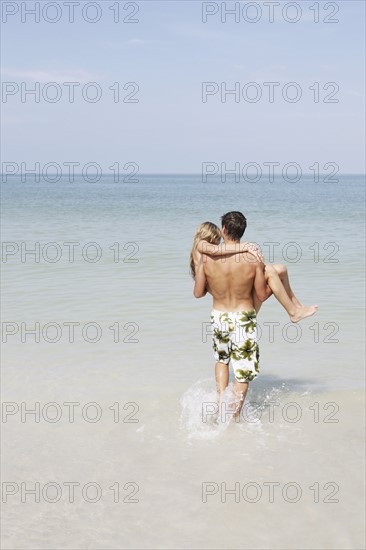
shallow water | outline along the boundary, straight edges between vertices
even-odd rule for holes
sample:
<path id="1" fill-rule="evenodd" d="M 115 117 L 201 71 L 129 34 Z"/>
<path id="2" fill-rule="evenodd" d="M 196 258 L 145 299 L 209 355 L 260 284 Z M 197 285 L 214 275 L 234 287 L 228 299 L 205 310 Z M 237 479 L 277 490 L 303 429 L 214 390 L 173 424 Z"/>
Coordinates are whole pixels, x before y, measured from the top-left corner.
<path id="1" fill-rule="evenodd" d="M 114 184 L 107 178 L 99 184 L 22 184 L 14 179 L 3 187 L 3 241 L 41 246 L 40 262 L 14 253 L 3 266 L 3 317 L 9 337 L 3 347 L 3 397 L 8 414 L 3 425 L 3 481 L 13 483 L 4 510 L 3 546 L 10 549 L 31 548 L 259 548 L 364 548 L 363 520 L 364 338 L 362 264 L 364 217 L 362 177 L 343 176 L 340 184 L 318 184 L 304 180 L 299 184 L 268 183 L 249 185 L 213 183 L 207 186 L 194 176 L 145 176 L 137 185 Z M 247 239 L 261 244 L 267 260 L 287 263 L 293 287 L 304 303 L 319 303 L 319 314 L 294 327 L 273 297 L 263 306 L 258 318 L 261 329 L 261 375 L 250 385 L 244 415 L 238 423 L 228 423 L 224 407 L 216 404 L 210 336 L 207 325 L 211 306 L 209 298 L 194 300 L 187 262 L 195 226 L 206 219 L 219 223 L 220 215 L 231 209 L 242 210 L 248 217 Z M 83 244 L 97 242 L 103 254 L 98 262 L 86 261 L 79 252 Z M 59 262 L 48 261 L 55 248 L 46 255 L 45 243 L 56 242 L 63 253 Z M 93 481 L 101 488 L 100 499 L 93 503 L 93 486 L 83 495 L 81 489 Z M 37 481 L 40 485 L 40 503 L 24 491 Z M 69 261 L 65 242 L 76 242 L 74 263 Z M 290 262 L 295 249 L 287 246 L 294 241 L 301 250 L 301 259 Z M 74 502 L 70 502 L 67 483 L 76 482 Z M 39 322 L 39 343 L 25 328 L 32 329 Z M 114 483 L 120 484 L 119 503 L 114 501 Z M 120 262 L 114 259 L 115 243 L 120 242 Z M 269 259 L 269 242 L 276 243 L 274 257 Z M 53 487 L 43 487 L 53 481 L 61 487 L 61 494 Z M 25 408 L 38 408 L 36 415 L 26 414 Z M 75 322 L 73 343 L 70 339 L 71 322 Z M 69 420 L 73 402 L 74 422 Z"/>

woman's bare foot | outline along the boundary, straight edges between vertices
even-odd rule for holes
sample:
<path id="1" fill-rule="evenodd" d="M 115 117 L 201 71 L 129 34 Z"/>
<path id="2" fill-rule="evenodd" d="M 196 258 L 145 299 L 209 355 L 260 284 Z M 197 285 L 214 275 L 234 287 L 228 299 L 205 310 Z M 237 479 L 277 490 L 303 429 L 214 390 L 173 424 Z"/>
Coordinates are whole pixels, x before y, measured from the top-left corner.
<path id="1" fill-rule="evenodd" d="M 291 315 L 290 318 L 293 323 L 296 323 L 304 319 L 313 315 L 317 312 L 318 308 L 317 304 L 309 307 L 302 306 L 298 307 L 297 306 L 294 315 Z"/>
<path id="2" fill-rule="evenodd" d="M 291 299 L 291 300 L 296 307 L 304 307 L 304 305 L 295 297 L 297 296 L 293 296 Z"/>

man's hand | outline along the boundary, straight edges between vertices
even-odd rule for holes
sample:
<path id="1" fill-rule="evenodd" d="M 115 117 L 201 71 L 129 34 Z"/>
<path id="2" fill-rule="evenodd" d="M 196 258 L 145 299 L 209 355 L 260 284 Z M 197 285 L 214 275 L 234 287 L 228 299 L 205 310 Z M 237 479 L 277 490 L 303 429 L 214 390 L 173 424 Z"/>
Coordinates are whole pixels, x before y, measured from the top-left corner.
<path id="1" fill-rule="evenodd" d="M 248 242 L 244 243 L 243 244 L 244 248 L 246 252 L 250 253 L 251 255 L 255 257 L 256 261 L 257 261 L 264 264 L 265 266 L 265 260 L 260 248 L 256 245 L 252 243 Z"/>
<path id="2" fill-rule="evenodd" d="M 260 301 L 263 302 L 271 296 L 272 292 L 270 288 L 267 284 L 265 279 L 264 270 L 264 266 L 262 262 L 256 264 L 256 269 L 254 283 L 254 288 L 257 295 Z"/>

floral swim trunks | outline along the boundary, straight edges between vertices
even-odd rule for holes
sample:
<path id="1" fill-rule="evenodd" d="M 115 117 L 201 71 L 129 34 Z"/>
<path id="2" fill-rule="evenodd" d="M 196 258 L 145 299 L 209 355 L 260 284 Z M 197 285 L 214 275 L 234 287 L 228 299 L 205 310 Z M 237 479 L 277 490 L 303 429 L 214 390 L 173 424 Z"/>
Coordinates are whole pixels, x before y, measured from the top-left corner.
<path id="1" fill-rule="evenodd" d="M 215 360 L 228 365 L 230 361 L 234 372 L 235 377 L 238 382 L 248 382 L 253 380 L 259 373 L 259 347 L 257 341 L 257 323 L 255 310 L 244 311 L 226 312 L 213 309 L 211 313 L 211 320 L 213 331 L 213 347 Z"/>

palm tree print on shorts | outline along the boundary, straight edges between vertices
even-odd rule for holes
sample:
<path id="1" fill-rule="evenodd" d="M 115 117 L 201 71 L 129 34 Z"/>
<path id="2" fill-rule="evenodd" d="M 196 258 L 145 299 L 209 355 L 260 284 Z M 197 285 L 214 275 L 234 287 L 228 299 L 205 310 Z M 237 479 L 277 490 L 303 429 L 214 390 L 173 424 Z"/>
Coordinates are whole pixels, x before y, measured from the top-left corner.
<path id="1" fill-rule="evenodd" d="M 248 382 L 254 379 L 259 373 L 259 347 L 257 342 L 256 321 L 256 314 L 255 310 L 232 312 L 222 312 L 217 310 L 213 310 L 211 317 L 213 332 L 213 348 L 216 361 L 227 364 L 231 362 L 237 382 Z"/>
<path id="2" fill-rule="evenodd" d="M 256 311 L 254 310 L 249 310 L 251 311 L 243 312 L 242 314 L 239 318 L 240 323 L 246 332 L 251 333 L 255 332 L 256 326 Z"/>
<path id="3" fill-rule="evenodd" d="M 236 379 L 241 382 L 245 382 L 252 381 L 255 377 L 256 375 L 251 370 L 247 370 L 237 369 L 235 372 Z"/>

